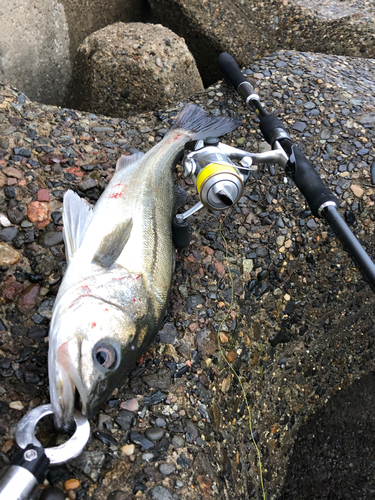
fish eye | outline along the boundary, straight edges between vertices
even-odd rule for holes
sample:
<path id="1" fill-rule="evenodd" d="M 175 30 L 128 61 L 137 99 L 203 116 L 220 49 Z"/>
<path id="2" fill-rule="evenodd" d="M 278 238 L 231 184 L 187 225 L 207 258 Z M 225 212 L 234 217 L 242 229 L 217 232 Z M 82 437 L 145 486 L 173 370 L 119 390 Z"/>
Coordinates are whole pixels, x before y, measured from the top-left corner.
<path id="1" fill-rule="evenodd" d="M 104 368 L 108 369 L 112 367 L 116 362 L 116 351 L 112 345 L 106 343 L 102 343 L 94 348 L 94 357 L 97 362 Z"/>

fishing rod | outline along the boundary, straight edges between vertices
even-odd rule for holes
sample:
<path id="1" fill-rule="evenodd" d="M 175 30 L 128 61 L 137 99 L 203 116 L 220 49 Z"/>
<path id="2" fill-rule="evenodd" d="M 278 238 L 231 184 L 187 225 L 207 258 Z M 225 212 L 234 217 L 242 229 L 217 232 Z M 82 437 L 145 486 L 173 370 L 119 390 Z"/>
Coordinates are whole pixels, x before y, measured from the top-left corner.
<path id="1" fill-rule="evenodd" d="M 218 64 L 225 77 L 230 81 L 236 90 L 243 99 L 248 107 L 257 113 L 260 118 L 260 129 L 265 139 L 274 150 L 281 147 L 287 156 L 288 160 L 285 166 L 285 171 L 293 180 L 305 198 L 314 216 L 325 219 L 338 237 L 370 285 L 375 292 L 375 264 L 345 222 L 338 211 L 339 201 L 325 185 L 316 170 L 299 148 L 294 144 L 282 122 L 274 115 L 267 112 L 263 107 L 258 96 L 251 85 L 242 73 L 235 59 L 225 51 L 218 57 Z"/>
<path id="2" fill-rule="evenodd" d="M 184 176 L 193 177 L 199 195 L 200 201 L 184 214 L 178 214 L 173 224 L 173 230 L 175 245 L 180 248 L 189 244 L 187 224 L 185 219 L 204 206 L 214 211 L 224 210 L 237 203 L 243 194 L 244 186 L 252 170 L 256 170 L 256 164 L 278 164 L 284 168 L 287 175 L 291 177 L 305 198 L 314 216 L 325 219 L 338 237 L 374 291 L 375 291 L 375 265 L 367 253 L 338 212 L 339 200 L 325 185 L 317 172 L 298 146 L 294 144 L 282 122 L 274 115 L 269 113 L 263 108 L 258 95 L 242 73 L 234 57 L 225 52 L 218 57 L 218 64 L 225 77 L 231 83 L 250 109 L 256 113 L 260 119 L 260 130 L 265 139 L 272 147 L 271 151 L 260 153 L 252 153 L 220 143 L 218 138 L 209 138 L 204 141 L 198 141 L 195 145 L 187 144 L 185 148 L 193 150 L 186 152 L 183 160 Z M 238 167 L 232 160 L 239 162 Z"/>

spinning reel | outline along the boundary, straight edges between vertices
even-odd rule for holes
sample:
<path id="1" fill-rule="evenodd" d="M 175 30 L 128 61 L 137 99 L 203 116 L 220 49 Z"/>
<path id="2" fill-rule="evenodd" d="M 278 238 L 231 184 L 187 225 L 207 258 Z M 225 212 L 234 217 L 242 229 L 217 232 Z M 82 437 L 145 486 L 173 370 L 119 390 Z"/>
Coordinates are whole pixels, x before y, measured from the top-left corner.
<path id="1" fill-rule="evenodd" d="M 214 212 L 225 210 L 236 204 L 242 197 L 245 185 L 252 171 L 257 171 L 256 163 L 275 163 L 285 166 L 288 159 L 280 146 L 276 145 L 276 149 L 262 153 L 251 153 L 219 142 L 218 138 L 211 137 L 206 139 L 187 143 L 185 147 L 185 152 L 182 162 L 184 176 L 193 178 L 200 201 L 187 211 L 182 214 L 177 214 L 172 224 L 174 244 L 176 248 L 182 248 L 189 245 L 189 226 L 185 219 L 204 207 Z"/>

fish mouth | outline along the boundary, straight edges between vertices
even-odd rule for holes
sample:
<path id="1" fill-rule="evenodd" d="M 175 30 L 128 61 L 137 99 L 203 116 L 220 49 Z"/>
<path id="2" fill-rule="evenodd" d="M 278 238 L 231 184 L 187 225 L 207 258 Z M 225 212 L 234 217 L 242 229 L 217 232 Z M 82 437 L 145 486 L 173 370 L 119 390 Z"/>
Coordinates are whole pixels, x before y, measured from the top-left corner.
<path id="1" fill-rule="evenodd" d="M 88 392 L 84 386 L 81 374 L 81 370 L 71 358 L 69 352 L 71 352 L 72 342 L 77 339 L 72 339 L 59 347 L 57 358 L 57 367 L 59 375 L 59 380 L 57 394 L 57 404 L 52 400 L 54 410 L 55 420 L 57 427 L 66 430 L 72 430 L 74 410 L 79 410 L 83 415 L 87 415 L 88 397 Z M 80 342 L 77 342 L 79 348 L 76 360 L 80 358 Z"/>

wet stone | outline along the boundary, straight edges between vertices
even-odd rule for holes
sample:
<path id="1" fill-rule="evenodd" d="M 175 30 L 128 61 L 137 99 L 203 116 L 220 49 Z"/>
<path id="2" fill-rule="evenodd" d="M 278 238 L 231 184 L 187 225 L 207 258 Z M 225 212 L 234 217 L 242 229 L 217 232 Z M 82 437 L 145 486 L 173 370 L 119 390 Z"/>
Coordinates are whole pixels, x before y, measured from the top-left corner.
<path id="1" fill-rule="evenodd" d="M 62 213 L 59 211 L 55 211 L 51 213 L 51 215 L 52 221 L 56 224 L 62 224 Z"/>
<path id="2" fill-rule="evenodd" d="M 177 464 L 182 467 L 184 468 L 188 468 L 190 465 L 190 460 L 186 457 L 184 453 L 182 452 L 177 459 Z"/>
<path id="3" fill-rule="evenodd" d="M 156 392 L 150 396 L 148 396 L 144 397 L 143 402 L 144 406 L 148 406 L 157 404 L 163 401 L 168 397 L 160 391 L 158 391 Z"/>
<path id="4" fill-rule="evenodd" d="M 260 247 L 256 249 L 256 252 L 257 256 L 263 258 L 267 256 L 268 254 L 268 249 L 264 247 Z"/>
<path id="5" fill-rule="evenodd" d="M 110 434 L 98 431 L 97 431 L 93 433 L 94 437 L 100 441 L 105 445 L 109 447 L 117 447 L 117 442 L 111 434 L 110 436 Z"/>
<path id="6" fill-rule="evenodd" d="M 196 440 L 196 439 L 199 435 L 199 433 L 197 429 L 192 421 L 184 417 L 183 422 L 186 432 L 187 437 L 186 435 L 188 441 L 191 442 L 191 440 Z"/>
<path id="7" fill-rule="evenodd" d="M 94 482 L 97 482 L 105 459 L 105 455 L 102 451 L 98 450 L 92 450 L 90 451 L 84 451 L 76 458 L 69 462 L 69 465 L 71 465 L 79 470 Z"/>
<path id="8" fill-rule="evenodd" d="M 147 450 L 154 447 L 154 444 L 148 439 L 143 435 L 137 432 L 130 432 L 129 437 L 130 441 L 135 444 L 141 446 L 142 450 Z"/>
<path id="9" fill-rule="evenodd" d="M 163 486 L 156 486 L 152 491 L 152 500 L 174 500 L 172 495 L 168 489 Z"/>
<path id="10" fill-rule="evenodd" d="M 176 469 L 176 468 L 173 464 L 163 463 L 164 464 L 160 464 L 159 469 L 160 473 L 161 473 L 166 476 L 167 476 L 173 473 Z"/>
<path id="11" fill-rule="evenodd" d="M 201 304 L 204 304 L 205 300 L 203 296 L 199 294 L 195 294 L 190 296 L 189 296 L 186 301 L 186 307 L 190 309 L 194 308 Z"/>
<path id="12" fill-rule="evenodd" d="M 13 224 L 19 225 L 24 220 L 25 216 L 20 210 L 17 209 L 7 210 L 7 214 L 9 221 Z"/>
<path id="13" fill-rule="evenodd" d="M 149 387 L 160 390 L 164 391 L 168 391 L 171 385 L 171 374 L 169 370 L 165 368 L 163 368 L 153 374 L 144 376 L 143 379 Z"/>
<path id="14" fill-rule="evenodd" d="M 371 166 L 371 182 L 374 186 L 375 184 L 375 162 L 373 162 Z"/>
<path id="15" fill-rule="evenodd" d="M 258 272 L 257 279 L 260 281 L 264 281 L 268 279 L 269 277 L 269 271 L 267 270 L 262 270 L 259 274 Z"/>
<path id="16" fill-rule="evenodd" d="M 40 500 L 65 500 L 66 498 L 66 494 L 60 489 L 57 487 L 53 486 L 45 489 L 43 491 L 41 495 Z"/>
<path id="17" fill-rule="evenodd" d="M 6 243 L 0 242 L 0 265 L 3 266 L 9 266 L 14 264 L 20 261 L 22 257 L 22 254 L 16 250 Z"/>
<path id="18" fill-rule="evenodd" d="M 172 439 L 172 446 L 177 449 L 179 448 L 183 448 L 185 445 L 185 441 L 183 437 L 181 436 L 175 435 Z"/>
<path id="19" fill-rule="evenodd" d="M 158 417 L 155 422 L 156 426 L 158 427 L 162 427 L 166 426 L 166 421 L 163 419 L 159 417 Z"/>
<path id="20" fill-rule="evenodd" d="M 173 344 L 175 341 L 177 333 L 177 331 L 174 325 L 170 323 L 166 323 L 163 327 L 162 330 L 160 330 L 158 334 L 159 336 L 160 342 L 164 344 Z"/>
<path id="21" fill-rule="evenodd" d="M 92 178 L 91 177 L 83 181 L 79 184 L 79 188 L 83 191 L 86 191 L 95 187 L 96 187 L 96 181 Z"/>
<path id="22" fill-rule="evenodd" d="M 115 420 L 116 422 L 121 428 L 122 429 L 126 431 L 130 429 L 134 424 L 136 416 L 133 412 L 126 410 L 121 410 Z"/>
<path id="23" fill-rule="evenodd" d="M 270 344 L 274 347 L 281 343 L 286 343 L 290 341 L 290 337 L 286 331 L 285 330 L 281 330 L 274 335 L 274 336 L 269 339 Z"/>
<path id="24" fill-rule="evenodd" d="M 48 329 L 42 326 L 32 326 L 28 328 L 27 336 L 30 338 L 36 340 L 40 339 L 39 340 L 43 339 L 48 336 Z"/>
<path id="25" fill-rule="evenodd" d="M 345 219 L 347 223 L 349 226 L 353 225 L 356 219 L 354 213 L 351 211 L 347 210 L 346 212 L 345 210 Z"/>
<path id="26" fill-rule="evenodd" d="M 149 440 L 154 441 L 158 441 L 162 439 L 164 435 L 164 432 L 162 428 L 158 427 L 153 427 L 146 429 L 145 434 L 145 435 Z"/>
<path id="27" fill-rule="evenodd" d="M 52 231 L 45 231 L 47 232 L 43 232 L 39 238 L 38 243 L 42 246 L 48 248 L 63 243 L 63 234 L 62 232 Z"/>
<path id="28" fill-rule="evenodd" d="M 317 230 L 318 226 L 314 219 L 309 219 L 306 225 L 307 225 L 308 228 L 312 230 Z"/>
<path id="29" fill-rule="evenodd" d="M 299 132 L 303 132 L 306 129 L 307 125 L 306 123 L 299 121 L 298 121 L 293 125 L 293 129 Z"/>
<path id="30" fill-rule="evenodd" d="M 0 230 L 0 240 L 4 242 L 10 242 L 17 236 L 18 232 L 17 228 L 13 226 L 11 227 L 7 227 L 3 229 Z"/>

